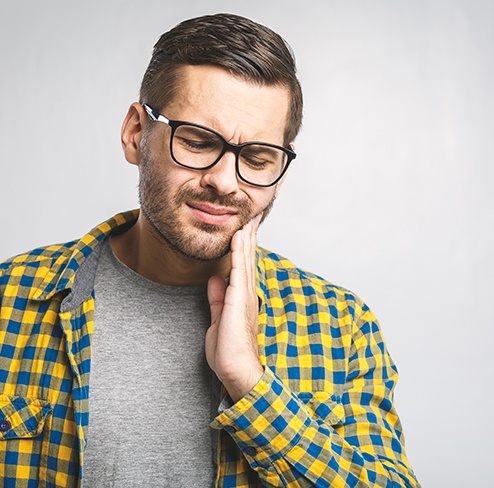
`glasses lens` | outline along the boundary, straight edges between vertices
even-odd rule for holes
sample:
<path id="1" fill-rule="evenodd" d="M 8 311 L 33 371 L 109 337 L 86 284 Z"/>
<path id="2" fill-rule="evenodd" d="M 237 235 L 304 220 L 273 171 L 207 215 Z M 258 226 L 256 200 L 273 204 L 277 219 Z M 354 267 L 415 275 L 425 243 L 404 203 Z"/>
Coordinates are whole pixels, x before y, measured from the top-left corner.
<path id="1" fill-rule="evenodd" d="M 190 168 L 201 169 L 206 168 L 217 162 L 225 147 L 223 139 L 210 130 L 186 124 L 182 124 L 175 128 L 171 146 L 172 156 L 176 162 Z M 266 145 L 253 143 L 242 147 L 238 155 L 238 171 L 241 178 L 245 181 L 255 185 L 268 186 L 274 183 L 283 172 L 287 164 L 288 156 L 283 150 Z"/>
<path id="2" fill-rule="evenodd" d="M 259 144 L 250 144 L 242 148 L 239 157 L 239 173 L 243 179 L 251 183 L 259 185 L 269 185 L 276 181 L 285 168 L 288 157 L 286 153 L 279 149 Z"/>
<path id="3" fill-rule="evenodd" d="M 215 134 L 207 130 L 192 126 L 186 125 L 180 125 L 175 131 L 172 143 L 172 154 L 176 161 L 192 168 L 204 168 L 214 163 L 220 154 L 223 148 L 223 141 Z"/>

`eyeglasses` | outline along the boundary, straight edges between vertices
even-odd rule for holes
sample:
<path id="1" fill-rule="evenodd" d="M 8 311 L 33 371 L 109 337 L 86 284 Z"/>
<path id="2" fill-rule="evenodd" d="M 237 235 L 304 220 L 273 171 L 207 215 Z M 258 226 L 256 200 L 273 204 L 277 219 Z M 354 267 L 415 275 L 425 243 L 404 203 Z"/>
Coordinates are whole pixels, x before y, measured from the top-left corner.
<path id="1" fill-rule="evenodd" d="M 228 150 L 236 155 L 236 173 L 241 180 L 251 185 L 262 187 L 268 187 L 277 183 L 284 175 L 290 163 L 297 155 L 289 149 L 272 144 L 259 142 L 248 142 L 240 144 L 234 144 L 227 142 L 221 134 L 209 128 L 197 124 L 174 120 L 170 120 L 146 104 L 142 105 L 151 120 L 165 123 L 171 127 L 170 146 L 170 152 L 173 159 L 177 164 L 191 169 L 206 170 L 214 166 Z"/>

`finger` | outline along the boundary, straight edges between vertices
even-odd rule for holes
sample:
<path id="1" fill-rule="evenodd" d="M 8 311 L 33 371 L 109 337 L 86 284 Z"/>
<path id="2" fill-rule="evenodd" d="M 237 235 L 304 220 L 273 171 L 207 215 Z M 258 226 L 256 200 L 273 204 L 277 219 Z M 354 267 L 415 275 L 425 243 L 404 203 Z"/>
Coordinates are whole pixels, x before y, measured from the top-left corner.
<path id="1" fill-rule="evenodd" d="M 246 287 L 251 291 L 252 285 L 252 263 L 254 259 L 252 252 L 252 245 L 253 223 L 253 219 L 247 223 L 244 229 L 245 233 L 244 242 L 243 258 L 244 262 L 244 270 L 246 283 Z"/>
<path id="2" fill-rule="evenodd" d="M 253 289 L 253 281 L 255 278 L 255 273 L 253 273 L 253 265 L 255 261 L 255 252 L 256 240 L 254 227 L 255 225 L 254 220 L 256 219 L 254 218 L 244 225 L 243 229 L 244 233 L 243 254 L 242 258 L 244 262 L 243 266 L 244 270 L 245 280 L 245 286 L 251 293 Z"/>
<path id="3" fill-rule="evenodd" d="M 263 214 L 263 212 L 260 212 L 259 214 L 252 219 L 253 224 L 253 228 L 254 234 L 257 234 L 258 229 L 262 220 Z"/>
<path id="4" fill-rule="evenodd" d="M 231 268 L 229 285 L 233 287 L 245 288 L 247 282 L 246 275 L 245 246 L 246 238 L 245 240 L 246 226 L 235 233 L 231 242 Z"/>
<path id="5" fill-rule="evenodd" d="M 262 219 L 262 211 L 252 219 L 248 224 L 248 231 L 249 243 L 249 247 L 248 251 L 251 253 L 255 253 L 255 249 L 257 244 L 257 233 L 260 223 Z"/>
<path id="6" fill-rule="evenodd" d="M 208 287 L 207 291 L 211 314 L 211 323 L 212 325 L 216 324 L 219 320 L 221 316 L 223 309 L 226 291 L 227 286 L 225 281 L 222 277 L 215 275 L 210 278 L 208 282 Z"/>
<path id="7" fill-rule="evenodd" d="M 256 275 L 256 259 L 257 237 L 257 232 L 262 219 L 262 212 L 258 215 L 252 220 L 252 231 L 250 235 L 250 253 L 251 255 L 250 260 L 253 276 L 254 282 Z"/>
<path id="8" fill-rule="evenodd" d="M 261 220 L 262 222 L 263 213 L 261 212 L 260 214 L 256 216 L 253 222 L 253 231 L 251 235 L 251 241 L 252 251 L 253 257 L 254 269 L 255 271 L 255 264 L 256 258 L 255 254 L 257 245 L 257 234 L 259 227 Z"/>

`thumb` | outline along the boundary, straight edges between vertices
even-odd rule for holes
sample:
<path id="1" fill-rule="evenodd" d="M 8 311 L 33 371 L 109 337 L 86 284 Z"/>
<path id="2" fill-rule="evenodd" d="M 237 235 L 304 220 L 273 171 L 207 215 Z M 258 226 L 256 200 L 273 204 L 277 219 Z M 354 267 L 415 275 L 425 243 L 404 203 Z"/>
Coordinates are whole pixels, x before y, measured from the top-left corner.
<path id="1" fill-rule="evenodd" d="M 222 277 L 218 276 L 212 276 L 208 282 L 208 300 L 210 305 L 211 317 L 211 325 L 213 325 L 219 321 L 223 308 L 224 302 L 227 286 L 226 281 Z"/>

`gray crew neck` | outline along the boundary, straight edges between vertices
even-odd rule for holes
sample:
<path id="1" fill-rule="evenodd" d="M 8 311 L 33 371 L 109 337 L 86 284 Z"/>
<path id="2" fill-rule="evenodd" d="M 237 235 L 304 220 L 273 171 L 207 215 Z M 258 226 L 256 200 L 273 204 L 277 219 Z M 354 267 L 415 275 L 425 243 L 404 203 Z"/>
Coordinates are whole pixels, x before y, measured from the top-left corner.
<path id="1" fill-rule="evenodd" d="M 217 434 L 209 425 L 218 408 L 219 384 L 207 363 L 205 355 L 205 335 L 210 323 L 209 306 L 205 286 L 181 287 L 158 284 L 144 278 L 123 264 L 114 256 L 109 242 L 104 242 L 96 274 L 94 290 L 95 298 L 94 331 L 91 337 L 91 349 L 88 441 L 85 455 L 84 488 L 136 487 L 191 486 L 212 487 L 214 483 Z"/>
<path id="2" fill-rule="evenodd" d="M 136 285 L 148 289 L 159 290 L 170 295 L 178 295 L 182 296 L 187 295 L 207 295 L 207 285 L 180 286 L 168 285 L 152 281 L 144 277 L 129 267 L 118 258 L 114 253 L 111 244 L 111 239 L 108 239 L 108 241 L 104 242 L 102 252 L 111 262 L 117 272 L 127 279 L 131 281 Z"/>

